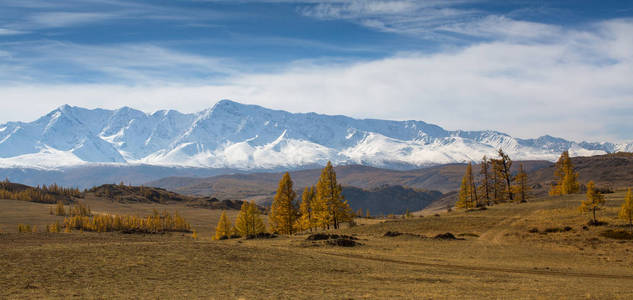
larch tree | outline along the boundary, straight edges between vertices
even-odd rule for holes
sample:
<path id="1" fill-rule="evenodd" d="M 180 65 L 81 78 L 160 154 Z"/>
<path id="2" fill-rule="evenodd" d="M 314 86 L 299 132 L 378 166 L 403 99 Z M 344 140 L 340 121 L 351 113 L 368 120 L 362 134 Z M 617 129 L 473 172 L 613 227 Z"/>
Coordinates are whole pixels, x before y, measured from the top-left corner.
<path id="1" fill-rule="evenodd" d="M 495 203 L 503 202 L 507 199 L 506 186 L 504 178 L 500 161 L 496 159 L 492 159 L 490 160 L 492 167 L 492 175 L 491 180 L 492 178 L 491 186 L 493 193 L 493 199 Z"/>
<path id="2" fill-rule="evenodd" d="M 260 212 L 255 203 L 251 202 L 244 202 L 237 217 L 235 224 L 235 229 L 238 234 L 243 237 L 251 236 L 259 234 L 265 232 L 265 227 L 263 222 L 260 216 Z"/>
<path id="3" fill-rule="evenodd" d="M 224 211 L 222 211 L 222 213 L 220 217 L 220 219 L 216 227 L 215 234 L 213 238 L 213 240 L 220 240 L 228 238 L 232 235 L 232 227 L 230 222 Z"/>
<path id="4" fill-rule="evenodd" d="M 315 226 L 315 220 L 313 206 L 315 198 L 315 187 L 306 187 L 302 194 L 302 201 L 300 205 L 300 216 L 297 222 L 297 226 L 298 230 L 303 231 L 308 230 L 312 231 Z"/>
<path id="5" fill-rule="evenodd" d="M 289 235 L 294 233 L 296 228 L 296 220 L 298 219 L 299 213 L 295 205 L 296 193 L 293 188 L 293 183 L 288 172 L 286 172 L 283 176 L 279 183 L 277 191 L 272 204 L 269 216 L 269 224 L 272 232 Z"/>
<path id="6" fill-rule="evenodd" d="M 515 178 L 514 192 L 517 197 L 517 200 L 521 202 L 526 202 L 529 196 L 530 188 L 527 182 L 528 180 L 528 176 L 524 169 L 523 164 L 519 164 L 519 170 Z"/>
<path id="7" fill-rule="evenodd" d="M 498 161 L 502 178 L 505 180 L 507 196 L 511 202 L 513 200 L 513 196 L 511 188 L 512 184 L 512 176 L 510 172 L 510 169 L 512 165 L 512 161 L 506 153 L 505 154 L 501 148 L 498 151 L 499 158 Z"/>
<path id="8" fill-rule="evenodd" d="M 625 197 L 624 202 L 619 212 L 619 218 L 628 221 L 631 233 L 633 233 L 633 194 L 631 190 L 631 188 L 629 188 Z"/>
<path id="9" fill-rule="evenodd" d="M 337 183 L 336 174 L 332 165 L 329 161 L 323 169 L 316 187 L 316 196 L 315 211 L 318 224 L 323 228 L 330 228 L 331 225 L 336 229 L 340 228 L 341 223 L 353 220 L 350 206 L 343 198 L 341 185 Z"/>
<path id="10" fill-rule="evenodd" d="M 568 151 L 564 151 L 556 163 L 555 166 L 554 176 L 557 178 L 556 183 L 553 184 L 550 190 L 549 194 L 553 196 L 565 195 L 569 194 L 578 193 L 580 189 L 577 179 L 578 179 L 578 173 L 574 171 L 574 167 L 569 156 Z"/>
<path id="11" fill-rule="evenodd" d="M 458 208 L 464 208 L 468 209 L 476 206 L 476 193 L 473 191 L 476 189 L 473 180 L 472 169 L 472 165 L 473 164 L 469 163 L 463 176 L 460 188 L 459 197 L 458 201 L 457 201 L 455 206 Z"/>
<path id="12" fill-rule="evenodd" d="M 605 203 L 604 195 L 603 195 L 596 191 L 594 182 L 590 181 L 587 185 L 586 201 L 582 201 L 580 208 L 578 209 L 582 212 L 593 212 L 593 224 L 597 226 L 596 210 Z"/>
<path id="13" fill-rule="evenodd" d="M 480 173 L 481 181 L 480 188 L 481 200 L 484 201 L 486 205 L 490 205 L 491 195 L 491 181 L 489 177 L 489 167 L 490 163 L 487 157 L 483 156 L 480 166 Z"/>

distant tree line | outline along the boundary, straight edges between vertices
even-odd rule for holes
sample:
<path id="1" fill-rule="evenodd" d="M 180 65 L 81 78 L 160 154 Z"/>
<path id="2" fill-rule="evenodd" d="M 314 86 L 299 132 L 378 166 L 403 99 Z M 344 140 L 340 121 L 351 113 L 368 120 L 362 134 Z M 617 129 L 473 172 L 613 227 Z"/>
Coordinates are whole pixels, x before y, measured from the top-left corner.
<path id="1" fill-rule="evenodd" d="M 5 199 L 26 201 L 46 203 L 54 203 L 61 198 L 70 200 L 74 197 L 81 197 L 82 194 L 78 188 L 69 188 L 58 186 L 57 184 L 45 185 L 34 187 L 25 187 L 20 185 L 19 189 L 17 184 L 11 183 L 8 179 L 6 179 L 0 183 L 0 199 Z"/>

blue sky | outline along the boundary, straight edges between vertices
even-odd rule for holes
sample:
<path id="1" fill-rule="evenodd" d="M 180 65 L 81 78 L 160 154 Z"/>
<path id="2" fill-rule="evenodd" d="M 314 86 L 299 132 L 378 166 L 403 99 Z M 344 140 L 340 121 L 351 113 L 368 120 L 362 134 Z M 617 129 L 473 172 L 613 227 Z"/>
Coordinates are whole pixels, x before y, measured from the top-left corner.
<path id="1" fill-rule="evenodd" d="M 330 114 L 344 114 L 361 118 L 414 119 L 435 123 L 448 129 L 494 129 L 522 137 L 532 137 L 548 134 L 579 140 L 633 142 L 633 30 L 633 1 L 386 1 L 288 0 L 252 1 L 244 0 L 222 1 L 66 1 L 0 1 L 0 102 L 0 121 L 31 120 L 62 104 L 114 108 L 126 105 L 147 111 L 168 108 L 189 112 L 203 109 L 224 98 L 297 112 L 313 111 Z"/>

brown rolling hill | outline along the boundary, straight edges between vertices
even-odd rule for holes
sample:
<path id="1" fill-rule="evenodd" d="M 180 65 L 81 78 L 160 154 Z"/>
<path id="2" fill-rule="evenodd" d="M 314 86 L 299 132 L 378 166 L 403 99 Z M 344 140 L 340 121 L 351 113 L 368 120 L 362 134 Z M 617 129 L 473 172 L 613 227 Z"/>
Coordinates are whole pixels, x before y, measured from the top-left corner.
<path id="1" fill-rule="evenodd" d="M 176 202 L 179 203 L 184 203 L 188 206 L 194 207 L 214 209 L 240 209 L 243 201 L 239 200 L 219 200 L 214 197 L 205 197 L 189 195 L 182 195 L 162 188 L 141 186 L 133 186 L 118 184 L 105 184 L 85 191 L 82 196 L 87 197 L 91 196 L 95 198 L 101 198 L 106 200 L 115 201 L 122 203 L 154 203 L 167 204 Z"/>
<path id="2" fill-rule="evenodd" d="M 218 200 L 217 198 L 196 196 L 192 195 L 183 195 L 160 188 L 140 186 L 132 186 L 120 184 L 107 184 L 91 188 L 80 192 L 79 189 L 58 187 L 57 185 L 32 187 L 27 185 L 4 181 L 0 183 L 0 199 L 8 199 L 19 200 L 27 202 L 36 202 L 52 204 L 61 201 L 67 204 L 81 200 L 89 199 L 97 201 L 115 202 L 123 204 L 130 203 L 146 203 L 165 204 L 165 205 L 177 203 L 191 207 L 215 209 L 239 210 L 244 201 L 238 200 Z"/>
<path id="3" fill-rule="evenodd" d="M 465 169 L 466 164 L 449 164 L 420 169 L 402 171 L 385 169 L 356 165 L 339 166 L 335 167 L 338 182 L 345 186 L 353 186 L 358 188 L 367 189 L 388 185 L 398 185 L 413 188 L 438 191 L 444 193 L 458 189 Z M 207 196 L 213 196 L 224 199 L 239 199 L 265 195 L 274 195 L 278 182 L 284 173 L 253 173 L 251 174 L 243 174 L 223 175 L 204 178 L 170 177 L 146 183 L 146 185 L 158 187 L 184 194 Z M 320 175 L 321 169 L 289 171 L 296 188 L 315 185 Z M 548 167 L 554 165 L 550 162 L 544 161 L 523 161 L 525 168 L 529 172 Z"/>
<path id="4" fill-rule="evenodd" d="M 422 202 L 432 208 L 444 208 L 451 205 L 456 199 L 455 191 L 458 190 L 466 164 L 448 164 L 426 168 L 411 170 L 393 170 L 355 165 L 341 166 L 335 167 L 337 178 L 347 191 L 344 195 L 356 209 L 361 208 L 383 213 L 398 213 L 404 211 L 410 203 L 404 200 L 407 197 L 390 197 L 382 189 L 400 186 L 409 192 L 428 193 L 423 198 L 420 193 L 416 197 L 425 199 L 416 203 L 415 208 Z M 272 200 L 282 173 L 254 173 L 244 174 L 223 175 L 204 178 L 170 177 L 148 183 L 146 185 L 160 187 L 183 194 L 228 199 L 241 199 L 252 200 L 265 205 Z M 573 157 L 572 161 L 579 176 L 580 183 L 584 184 L 593 179 L 599 187 L 618 189 L 633 185 L 633 153 L 616 153 L 587 157 Z M 523 164 L 528 174 L 533 196 L 545 196 L 554 180 L 554 163 L 546 161 L 515 161 L 512 166 L 515 173 L 519 165 Z M 316 183 L 320 174 L 320 169 L 289 171 L 298 190 Z M 379 197 L 383 197 L 389 204 L 377 205 Z M 478 175 L 479 165 L 474 165 L 473 169 Z M 441 195 L 429 191 L 440 191 Z M 404 205 L 396 209 L 396 205 Z"/>
<path id="5" fill-rule="evenodd" d="M 450 164 L 420 169 L 401 171 L 355 165 L 341 166 L 335 167 L 338 181 L 344 186 L 343 194 L 354 210 L 361 209 L 370 210 L 372 214 L 401 214 L 407 209 L 412 211 L 421 209 L 443 197 L 443 193 L 449 193 L 458 188 L 465 169 L 465 164 Z M 259 204 L 266 205 L 272 201 L 279 181 L 283 173 L 252 173 L 215 176 L 206 178 L 171 177 L 147 183 L 148 186 L 156 186 L 184 194 L 202 196 L 210 196 L 223 199 L 238 199 L 253 200 Z M 320 175 L 320 169 L 290 171 L 295 186 L 300 192 L 304 187 L 316 184 Z M 529 172 L 550 166 L 552 163 L 545 161 L 524 161 L 523 163 Z"/>
<path id="6" fill-rule="evenodd" d="M 578 180 L 583 190 L 586 183 L 593 179 L 599 189 L 604 190 L 617 190 L 627 188 L 633 186 L 633 153 L 619 152 L 617 153 L 585 157 L 572 157 L 572 162 L 576 171 L 579 175 Z M 550 162 L 547 166 L 540 168 L 528 170 L 529 185 L 532 187 L 531 195 L 534 197 L 542 197 L 547 195 L 552 185 L 555 181 L 554 174 L 554 164 Z M 447 193 L 442 197 L 431 204 L 425 209 L 427 213 L 433 213 L 437 211 L 444 210 L 449 206 L 452 206 L 457 200 L 457 193 Z M 519 165 L 516 161 L 513 166 Z"/>

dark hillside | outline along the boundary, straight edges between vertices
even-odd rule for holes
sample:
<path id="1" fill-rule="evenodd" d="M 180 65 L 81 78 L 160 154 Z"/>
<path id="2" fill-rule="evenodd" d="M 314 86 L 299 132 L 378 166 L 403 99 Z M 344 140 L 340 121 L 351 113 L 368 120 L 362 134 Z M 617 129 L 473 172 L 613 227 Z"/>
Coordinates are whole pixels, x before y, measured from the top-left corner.
<path id="1" fill-rule="evenodd" d="M 100 198 L 106 199 L 123 203 L 156 203 L 167 204 L 176 202 L 185 203 L 189 206 L 194 207 L 213 209 L 239 209 L 244 201 L 236 200 L 220 200 L 210 197 L 203 197 L 183 195 L 160 188 L 141 186 L 131 186 L 118 184 L 106 184 L 86 190 L 85 194 Z"/>
<path id="2" fill-rule="evenodd" d="M 436 191 L 429 191 L 410 188 L 397 185 L 395 186 L 386 185 L 366 190 L 354 187 L 343 187 L 343 194 L 354 212 L 361 208 L 365 213 L 369 208 L 371 215 L 403 214 L 407 210 L 414 211 L 423 209 L 433 202 L 439 199 L 443 194 Z"/>

